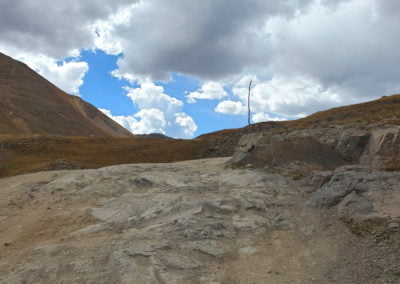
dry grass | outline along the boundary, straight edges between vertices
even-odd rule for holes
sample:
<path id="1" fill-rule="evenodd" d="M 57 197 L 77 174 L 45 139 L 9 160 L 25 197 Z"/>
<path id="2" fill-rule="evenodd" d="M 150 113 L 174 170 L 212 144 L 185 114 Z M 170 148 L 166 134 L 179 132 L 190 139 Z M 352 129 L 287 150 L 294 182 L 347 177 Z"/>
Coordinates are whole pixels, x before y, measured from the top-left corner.
<path id="1" fill-rule="evenodd" d="M 57 160 L 63 160 L 67 163 L 70 163 L 72 167 L 87 168 L 97 168 L 112 165 L 132 163 L 156 163 L 171 162 L 194 159 L 207 156 L 207 146 L 203 140 L 173 140 L 157 139 L 135 138 L 107 138 L 83 137 L 39 136 L 26 136 L 10 138 L 10 137 L 0 137 L 0 177 L 10 176 L 37 171 L 48 168 L 50 164 Z"/>
<path id="2" fill-rule="evenodd" d="M 360 222 L 355 222 L 354 220 L 346 219 L 342 219 L 342 220 L 353 234 L 355 234 L 359 236 L 364 236 L 368 235 L 375 234 L 378 232 L 384 232 L 387 226 L 387 222 L 383 219 L 376 218 L 376 219 L 365 220 Z"/>
<path id="3" fill-rule="evenodd" d="M 394 157 L 386 163 L 385 168 L 386 171 L 400 171 L 400 157 L 398 156 L 396 156 Z"/>
<path id="4" fill-rule="evenodd" d="M 326 125 L 331 124 L 353 124 L 367 123 L 367 124 L 387 121 L 398 125 L 400 121 L 400 95 L 394 95 L 392 96 L 385 96 L 377 100 L 359 104 L 348 106 L 335 108 L 325 111 L 318 112 L 305 118 L 298 120 L 299 123 L 306 123 Z"/>

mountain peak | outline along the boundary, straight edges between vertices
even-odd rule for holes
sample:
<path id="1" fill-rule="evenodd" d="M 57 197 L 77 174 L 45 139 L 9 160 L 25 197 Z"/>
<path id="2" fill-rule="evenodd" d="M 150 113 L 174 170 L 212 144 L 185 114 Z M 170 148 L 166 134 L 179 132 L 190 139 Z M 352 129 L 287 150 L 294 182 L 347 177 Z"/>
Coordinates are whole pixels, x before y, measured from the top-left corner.
<path id="1" fill-rule="evenodd" d="M 83 136 L 94 135 L 98 136 L 129 137 L 133 135 L 130 132 L 106 116 L 94 106 L 84 101 L 79 97 L 70 95 L 64 92 L 48 81 L 27 66 L 27 65 L 12 58 L 0 52 L 0 134 L 41 134 L 50 135 Z"/>

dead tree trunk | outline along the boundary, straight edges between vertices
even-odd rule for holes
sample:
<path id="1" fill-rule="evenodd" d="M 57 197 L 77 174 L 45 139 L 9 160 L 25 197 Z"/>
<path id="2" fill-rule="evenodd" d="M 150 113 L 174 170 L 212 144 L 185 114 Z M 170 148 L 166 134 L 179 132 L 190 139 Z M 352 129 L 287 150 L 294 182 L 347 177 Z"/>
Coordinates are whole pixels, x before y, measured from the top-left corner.
<path id="1" fill-rule="evenodd" d="M 250 135 L 251 131 L 250 127 L 251 123 L 251 108 L 250 101 L 251 93 L 252 83 L 252 79 L 249 84 L 248 93 L 248 132 Z"/>

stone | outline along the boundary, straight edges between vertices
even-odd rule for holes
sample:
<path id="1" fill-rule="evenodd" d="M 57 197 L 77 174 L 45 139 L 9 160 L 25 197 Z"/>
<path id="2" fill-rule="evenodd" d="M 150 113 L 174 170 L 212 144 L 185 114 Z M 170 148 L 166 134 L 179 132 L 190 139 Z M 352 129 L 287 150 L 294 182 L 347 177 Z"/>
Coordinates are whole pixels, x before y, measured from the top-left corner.
<path id="1" fill-rule="evenodd" d="M 137 243 L 139 244 L 134 244 L 125 250 L 126 253 L 131 256 L 151 256 L 154 252 L 155 251 L 152 245 Z"/>
<path id="2" fill-rule="evenodd" d="M 387 228 L 390 230 L 398 229 L 400 228 L 400 224 L 396 222 L 392 222 L 388 224 Z"/>
<path id="3" fill-rule="evenodd" d="M 160 258 L 161 263 L 167 267 L 177 269 L 191 269 L 200 267 L 202 264 L 201 262 L 191 257 L 182 254 L 169 252 L 165 252 L 167 253 L 162 253 L 158 254 L 159 260 Z"/>
<path id="4" fill-rule="evenodd" d="M 232 218 L 232 222 L 233 226 L 237 229 L 246 231 L 257 230 L 265 231 L 268 227 L 268 221 L 264 218 L 258 215 L 249 215 L 244 217 L 239 215 L 234 215 Z"/>
<path id="5" fill-rule="evenodd" d="M 360 158 L 365 150 L 371 138 L 371 134 L 369 131 L 357 129 L 350 129 L 343 132 L 340 137 L 336 146 L 336 150 L 342 154 L 349 163 L 359 163 Z"/>
<path id="6" fill-rule="evenodd" d="M 313 171 L 312 177 L 310 183 L 310 187 L 314 189 L 318 189 L 319 188 L 329 181 L 332 177 L 333 176 L 333 172 L 331 171 L 315 171 L 314 173 Z"/>
<path id="7" fill-rule="evenodd" d="M 380 169 L 400 170 L 400 162 L 399 158 L 400 152 L 400 129 L 397 127 L 380 127 L 372 130 L 371 140 L 363 155 L 360 160 L 360 164 L 369 166 Z"/>
<path id="8" fill-rule="evenodd" d="M 365 215 L 371 213 L 373 209 L 373 205 L 371 201 L 370 201 L 362 195 L 359 194 L 354 191 L 348 195 L 337 205 L 337 209 L 340 214 L 345 215 L 349 214 L 354 215 Z"/>
<path id="9" fill-rule="evenodd" d="M 367 167 L 346 167 L 337 168 L 330 181 L 321 186 L 318 190 L 311 194 L 307 204 L 316 207 L 335 207 L 340 215 L 346 219 L 352 220 L 357 222 L 380 219 L 390 221 L 400 217 L 400 208 L 397 203 L 400 197 L 400 172 L 390 172 L 382 171 Z"/>
<path id="10" fill-rule="evenodd" d="M 140 187 L 150 187 L 152 184 L 152 182 L 148 180 L 149 179 L 142 177 L 137 178 L 129 179 L 129 183 L 132 185 L 134 185 Z"/>
<path id="11" fill-rule="evenodd" d="M 253 247 L 244 247 L 239 250 L 239 254 L 244 255 L 252 255 L 258 252 L 257 248 Z"/>
<path id="12" fill-rule="evenodd" d="M 193 242 L 189 244 L 188 244 L 187 248 L 190 248 L 196 251 L 198 251 L 206 254 L 212 256 L 220 256 L 226 253 L 226 249 L 225 249 L 223 244 L 219 242 L 211 240 L 205 240 L 207 241 Z"/>

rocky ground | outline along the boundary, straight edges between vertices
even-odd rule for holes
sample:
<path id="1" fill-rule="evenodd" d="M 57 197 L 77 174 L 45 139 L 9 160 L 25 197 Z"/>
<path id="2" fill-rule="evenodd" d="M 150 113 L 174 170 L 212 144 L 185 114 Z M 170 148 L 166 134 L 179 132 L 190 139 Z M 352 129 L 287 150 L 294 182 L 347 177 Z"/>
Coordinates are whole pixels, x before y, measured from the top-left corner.
<path id="1" fill-rule="evenodd" d="M 114 166 L 93 170 L 84 170 L 45 172 L 0 179 L 0 283 L 400 283 L 400 172 L 381 172 L 364 167 L 344 167 L 328 172 L 315 172 L 308 176 L 294 176 L 276 169 L 226 168 L 227 157 L 166 164 L 141 164 Z"/>

